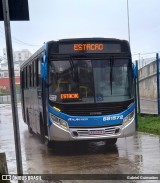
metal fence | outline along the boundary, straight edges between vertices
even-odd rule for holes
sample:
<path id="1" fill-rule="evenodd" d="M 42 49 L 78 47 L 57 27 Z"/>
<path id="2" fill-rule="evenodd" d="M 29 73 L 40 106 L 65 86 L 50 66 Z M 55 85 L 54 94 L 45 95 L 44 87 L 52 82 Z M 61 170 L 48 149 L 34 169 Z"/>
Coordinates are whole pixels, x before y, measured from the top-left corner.
<path id="1" fill-rule="evenodd" d="M 10 94 L 8 95 L 2 95 L 1 93 L 0 98 L 0 104 L 10 104 L 11 102 L 11 95 Z M 20 102 L 21 99 L 21 95 L 20 94 L 16 94 L 17 98 L 17 102 Z"/>
<path id="2" fill-rule="evenodd" d="M 136 84 L 137 88 L 137 109 L 138 113 L 155 114 L 159 114 L 160 116 L 160 86 L 159 88 L 160 80 L 160 60 L 158 54 L 156 54 L 156 56 L 151 58 L 147 58 L 146 61 L 144 59 L 136 62 L 138 67 L 138 76 Z"/>

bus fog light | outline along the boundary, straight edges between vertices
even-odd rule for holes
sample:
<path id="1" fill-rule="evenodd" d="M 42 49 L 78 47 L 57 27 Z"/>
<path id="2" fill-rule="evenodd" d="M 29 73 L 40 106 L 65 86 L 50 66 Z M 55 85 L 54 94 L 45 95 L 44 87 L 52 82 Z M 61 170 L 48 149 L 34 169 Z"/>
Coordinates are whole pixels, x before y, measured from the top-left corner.
<path id="1" fill-rule="evenodd" d="M 78 132 L 76 131 L 74 131 L 72 132 L 73 136 L 78 137 Z"/>
<path id="2" fill-rule="evenodd" d="M 116 129 L 115 132 L 116 134 L 119 133 L 120 129 Z"/>

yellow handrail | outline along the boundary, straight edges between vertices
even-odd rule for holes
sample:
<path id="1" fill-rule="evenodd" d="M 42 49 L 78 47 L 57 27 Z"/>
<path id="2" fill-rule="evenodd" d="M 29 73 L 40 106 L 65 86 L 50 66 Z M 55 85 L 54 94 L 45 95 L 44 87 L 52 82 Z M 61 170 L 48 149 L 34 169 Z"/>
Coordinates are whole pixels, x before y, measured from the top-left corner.
<path id="1" fill-rule="evenodd" d="M 85 95 L 87 98 L 88 91 L 88 87 L 84 86 L 81 86 L 79 87 L 85 90 Z"/>
<path id="2" fill-rule="evenodd" d="M 67 84 L 68 86 L 68 91 L 71 91 L 71 84 L 67 81 L 60 81 L 58 84 L 58 90 L 60 90 L 60 85 Z"/>

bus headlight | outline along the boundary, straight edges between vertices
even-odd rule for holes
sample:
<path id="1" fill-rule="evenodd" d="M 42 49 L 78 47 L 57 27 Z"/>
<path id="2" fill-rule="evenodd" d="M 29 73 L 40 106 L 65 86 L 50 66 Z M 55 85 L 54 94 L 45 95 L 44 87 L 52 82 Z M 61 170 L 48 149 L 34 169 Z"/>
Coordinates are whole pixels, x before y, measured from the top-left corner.
<path id="1" fill-rule="evenodd" d="M 60 124 L 64 129 L 68 130 L 68 125 L 66 121 L 61 119 L 59 119 Z"/>
<path id="2" fill-rule="evenodd" d="M 134 109 L 132 112 L 125 117 L 124 116 L 123 122 L 123 126 L 126 126 L 129 122 L 130 124 L 130 122 L 133 118 L 135 113 Z"/>
<path id="3" fill-rule="evenodd" d="M 52 121 L 53 122 L 58 123 L 59 119 L 57 117 L 50 113 L 50 118 Z"/>
<path id="4" fill-rule="evenodd" d="M 64 120 L 57 117 L 50 113 L 50 118 L 53 123 L 55 123 L 59 126 L 66 130 L 70 129 L 68 127 L 68 126 L 67 122 Z"/>

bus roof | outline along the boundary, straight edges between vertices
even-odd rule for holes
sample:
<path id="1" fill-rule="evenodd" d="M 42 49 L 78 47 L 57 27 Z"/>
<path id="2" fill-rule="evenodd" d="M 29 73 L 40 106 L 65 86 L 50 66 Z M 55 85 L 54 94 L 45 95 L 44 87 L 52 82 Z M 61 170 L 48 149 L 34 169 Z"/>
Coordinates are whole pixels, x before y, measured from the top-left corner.
<path id="1" fill-rule="evenodd" d="M 101 41 L 106 42 L 110 43 L 108 42 L 114 43 L 114 42 L 116 43 L 123 42 L 129 46 L 129 42 L 127 40 L 123 40 L 114 38 L 108 38 L 98 37 L 94 37 L 92 38 L 76 38 L 62 39 L 55 41 L 54 40 L 46 42 L 43 46 L 32 55 L 28 60 L 24 61 L 22 65 L 19 67 L 22 68 L 34 59 L 44 51 L 45 51 L 46 47 L 46 45 L 49 45 L 55 43 L 55 44 L 70 43 L 80 43 L 85 41 L 86 42 L 103 42 Z"/>
<path id="2" fill-rule="evenodd" d="M 98 37 L 94 37 L 92 38 L 75 38 L 65 39 L 61 39 L 57 42 L 61 42 L 59 43 L 64 42 L 70 42 L 85 41 L 107 41 L 108 42 L 113 41 L 117 42 L 124 41 L 128 42 L 125 40 L 124 40 L 113 38 L 108 38 Z"/>

